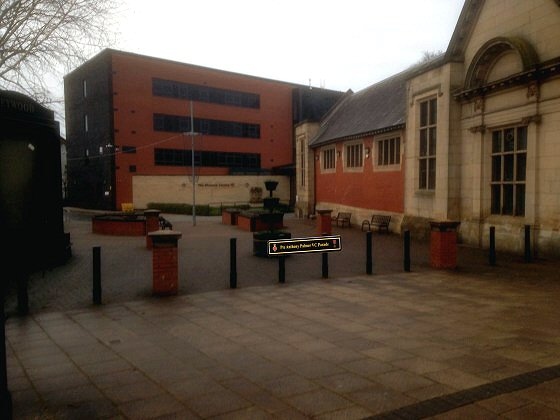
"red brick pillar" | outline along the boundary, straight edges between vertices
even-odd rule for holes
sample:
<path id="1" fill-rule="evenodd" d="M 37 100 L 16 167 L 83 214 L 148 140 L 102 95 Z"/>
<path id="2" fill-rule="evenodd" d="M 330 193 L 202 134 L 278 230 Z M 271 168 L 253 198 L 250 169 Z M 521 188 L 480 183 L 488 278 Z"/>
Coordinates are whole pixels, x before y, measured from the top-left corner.
<path id="1" fill-rule="evenodd" d="M 153 287 L 152 294 L 160 296 L 175 295 L 178 293 L 178 240 L 182 235 L 179 231 L 165 230 L 159 230 L 148 234 L 152 240 L 152 257 L 153 279 Z"/>
<path id="2" fill-rule="evenodd" d="M 430 248 L 430 260 L 432 268 L 453 269 L 457 267 L 457 228 L 461 222 L 447 221 L 442 221 L 440 222 L 430 222 L 431 227 Z"/>
<path id="3" fill-rule="evenodd" d="M 159 218 L 160 210 L 150 209 L 144 212 L 145 217 L 146 221 L 146 245 L 147 249 L 152 249 L 152 239 L 149 235 L 150 232 L 158 231 L 160 229 L 159 222 Z"/>
<path id="4" fill-rule="evenodd" d="M 331 218 L 332 210 L 316 210 L 319 215 L 317 219 L 317 232 L 319 235 L 328 234 L 330 235 L 332 232 L 332 222 Z"/>

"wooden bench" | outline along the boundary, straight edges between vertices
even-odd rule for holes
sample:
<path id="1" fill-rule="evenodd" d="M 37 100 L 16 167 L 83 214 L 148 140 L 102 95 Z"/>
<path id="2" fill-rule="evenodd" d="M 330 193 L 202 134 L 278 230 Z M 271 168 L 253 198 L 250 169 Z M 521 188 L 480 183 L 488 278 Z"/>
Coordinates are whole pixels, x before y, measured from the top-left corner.
<path id="1" fill-rule="evenodd" d="M 373 214 L 369 220 L 364 220 L 362 223 L 361 229 L 363 232 L 365 227 L 369 231 L 371 231 L 372 227 L 376 227 L 379 232 L 383 231 L 388 232 L 389 230 L 389 224 L 391 219 L 391 215 L 385 215 Z"/>
<path id="2" fill-rule="evenodd" d="M 332 217 L 331 220 L 332 223 L 335 223 L 336 226 L 344 227 L 346 226 L 350 227 L 351 225 L 350 220 L 351 222 L 351 213 L 345 212 L 339 212 L 337 215 Z"/>

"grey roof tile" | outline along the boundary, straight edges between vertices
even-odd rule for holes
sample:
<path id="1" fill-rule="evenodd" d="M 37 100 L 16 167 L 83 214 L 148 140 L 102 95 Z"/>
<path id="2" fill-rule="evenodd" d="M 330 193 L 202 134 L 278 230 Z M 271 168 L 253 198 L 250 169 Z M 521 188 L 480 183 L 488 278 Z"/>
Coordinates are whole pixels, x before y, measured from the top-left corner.
<path id="1" fill-rule="evenodd" d="M 401 126 L 405 123 L 406 107 L 406 82 L 413 69 L 395 75 L 355 93 L 349 91 L 321 122 L 321 127 L 318 133 L 309 144 L 314 147 L 352 136 L 361 135 L 383 130 L 388 128 Z"/>

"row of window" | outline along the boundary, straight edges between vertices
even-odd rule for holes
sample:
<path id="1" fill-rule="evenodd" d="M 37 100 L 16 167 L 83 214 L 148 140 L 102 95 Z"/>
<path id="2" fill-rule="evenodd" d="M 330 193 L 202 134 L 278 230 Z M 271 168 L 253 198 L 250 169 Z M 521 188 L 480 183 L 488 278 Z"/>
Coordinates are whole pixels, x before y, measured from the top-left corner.
<path id="1" fill-rule="evenodd" d="M 378 166 L 400 165 L 401 157 L 401 141 L 400 137 L 395 137 L 376 141 L 377 157 L 376 161 Z M 344 146 L 345 168 L 362 168 L 364 160 L 364 148 L 362 143 L 352 143 Z M 322 166 L 323 170 L 331 170 L 335 169 L 336 163 L 335 152 L 335 147 L 322 149 Z M 366 149 L 366 156 L 370 151 Z"/>
<path id="2" fill-rule="evenodd" d="M 492 131 L 491 168 L 491 214 L 523 216 L 525 212 L 527 149 L 527 126 L 519 126 Z M 418 136 L 419 142 L 418 165 L 418 190 L 434 191 L 436 186 L 437 113 L 437 100 L 433 98 L 419 103 L 419 121 Z M 400 138 L 396 137 L 377 141 L 377 167 L 400 164 Z M 345 168 L 361 168 L 363 164 L 363 144 L 357 143 L 344 145 Z M 322 150 L 322 170 L 335 170 L 335 147 Z"/>
<path id="3" fill-rule="evenodd" d="M 527 126 L 511 127 L 492 131 L 491 170 L 491 213 L 501 215 L 524 216 L 525 212 L 525 187 L 527 152 Z M 419 155 L 418 159 L 419 181 L 418 186 L 420 190 L 434 190 L 436 181 L 437 113 L 437 101 L 434 97 L 420 103 L 419 128 Z"/>
<path id="4" fill-rule="evenodd" d="M 208 151 L 194 151 L 194 162 L 196 166 L 258 169 L 261 167 L 260 154 L 252 153 L 220 152 Z M 156 148 L 154 151 L 154 159 L 155 165 L 168 166 L 190 166 L 192 163 L 192 154 L 191 150 L 177 149 L 170 149 Z"/>
<path id="5" fill-rule="evenodd" d="M 260 138 L 260 125 L 240 122 L 194 118 L 192 131 L 203 134 L 217 136 L 239 137 L 246 138 Z M 154 131 L 161 131 L 186 133 L 191 132 L 191 118 L 187 116 L 182 116 L 163 114 L 153 114 L 153 127 Z"/>
<path id="6" fill-rule="evenodd" d="M 177 98 L 203 102 L 250 108 L 258 109 L 260 106 L 260 97 L 258 94 L 228 90 L 211 87 L 154 78 L 152 81 L 152 92 L 154 96 L 159 96 Z"/>

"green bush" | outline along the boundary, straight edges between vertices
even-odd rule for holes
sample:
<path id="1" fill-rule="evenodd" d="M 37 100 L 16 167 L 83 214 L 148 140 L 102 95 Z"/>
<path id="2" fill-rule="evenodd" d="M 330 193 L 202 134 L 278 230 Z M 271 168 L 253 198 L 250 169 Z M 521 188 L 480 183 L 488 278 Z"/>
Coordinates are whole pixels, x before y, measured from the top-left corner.
<path id="1" fill-rule="evenodd" d="M 159 210 L 163 213 L 192 215 L 192 205 L 183 203 L 148 203 L 147 208 L 150 209 L 155 209 Z M 210 205 L 196 205 L 196 214 L 202 216 L 206 216 L 210 215 Z"/>
<path id="2" fill-rule="evenodd" d="M 155 209 L 159 210 L 163 213 L 192 215 L 192 205 L 183 203 L 166 203 L 152 202 L 147 204 L 147 209 Z M 223 206 L 218 206 L 214 205 L 196 205 L 196 214 L 203 216 L 220 216 L 222 211 Z M 237 204 L 235 205 L 228 205 L 227 208 L 236 208 L 243 211 L 249 211 L 258 214 L 267 213 L 270 211 L 261 207 L 255 208 L 252 207 L 248 204 Z M 280 203 L 274 210 L 275 213 L 281 212 L 284 213 L 292 211 L 288 205 Z"/>

